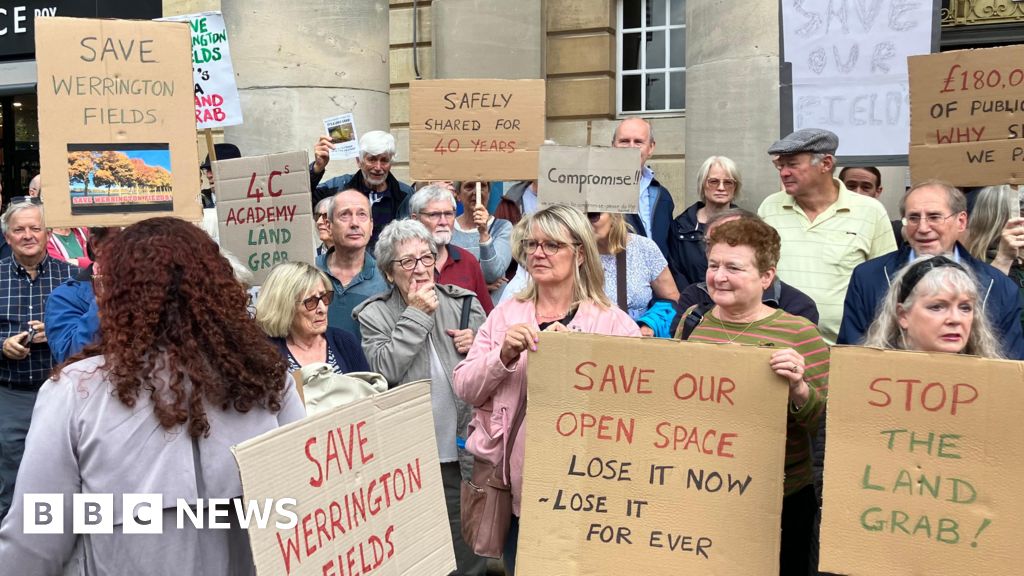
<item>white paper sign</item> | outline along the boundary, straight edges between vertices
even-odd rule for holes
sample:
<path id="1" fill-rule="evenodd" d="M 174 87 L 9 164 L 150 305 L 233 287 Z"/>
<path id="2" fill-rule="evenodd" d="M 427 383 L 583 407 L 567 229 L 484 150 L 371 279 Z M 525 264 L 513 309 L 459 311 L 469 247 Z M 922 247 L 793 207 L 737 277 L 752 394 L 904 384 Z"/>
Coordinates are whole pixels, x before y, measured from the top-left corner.
<path id="1" fill-rule="evenodd" d="M 910 118 L 907 56 L 931 53 L 933 3 L 929 0 L 832 0 L 828 1 L 783 0 L 784 59 L 792 65 L 793 97 L 793 129 L 822 128 L 835 132 L 839 137 L 838 156 L 880 156 L 908 154 Z"/>
<path id="2" fill-rule="evenodd" d="M 232 65 L 224 20 L 221 12 L 206 12 L 169 17 L 161 20 L 189 22 L 192 39 L 192 55 L 197 129 L 215 128 L 236 125 L 243 123 L 242 113 Z"/>
<path id="3" fill-rule="evenodd" d="M 331 159 L 342 159 L 355 158 L 359 156 L 358 136 L 352 112 L 324 119 L 324 133 L 328 135 L 335 147 L 330 154 Z"/>

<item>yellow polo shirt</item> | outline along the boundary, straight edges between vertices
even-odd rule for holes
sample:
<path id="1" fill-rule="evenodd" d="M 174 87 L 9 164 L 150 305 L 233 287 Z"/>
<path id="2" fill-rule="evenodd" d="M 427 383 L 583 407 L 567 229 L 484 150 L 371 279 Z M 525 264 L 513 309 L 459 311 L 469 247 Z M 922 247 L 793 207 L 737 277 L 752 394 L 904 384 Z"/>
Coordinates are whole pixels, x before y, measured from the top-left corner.
<path id="1" fill-rule="evenodd" d="M 854 268 L 865 261 L 897 250 L 891 224 L 885 209 L 877 200 L 850 191 L 837 179 L 832 179 L 839 189 L 838 200 L 820 214 L 812 223 L 791 195 L 782 190 L 766 198 L 759 207 L 757 214 L 777 230 L 781 238 L 781 251 L 777 271 L 780 279 L 804 292 L 816 302 L 820 317 L 818 327 L 823 338 L 830 344 L 834 344 L 841 324 L 845 294 Z"/>

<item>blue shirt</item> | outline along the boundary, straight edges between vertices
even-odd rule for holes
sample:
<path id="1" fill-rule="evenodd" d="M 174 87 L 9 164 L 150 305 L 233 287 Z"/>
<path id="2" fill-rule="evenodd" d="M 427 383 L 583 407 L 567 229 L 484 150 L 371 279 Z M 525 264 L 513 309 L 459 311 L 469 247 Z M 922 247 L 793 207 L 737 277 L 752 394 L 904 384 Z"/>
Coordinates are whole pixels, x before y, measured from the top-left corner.
<path id="1" fill-rule="evenodd" d="M 656 199 L 656 191 L 650 189 L 650 185 L 653 180 L 654 174 L 650 168 L 644 166 L 641 177 L 638 212 L 644 227 L 647 237 L 653 239 L 653 228 L 651 224 L 653 207 Z"/>
<path id="2" fill-rule="evenodd" d="M 36 279 L 32 279 L 27 272 L 12 256 L 0 260 L 0 339 L 5 340 L 14 335 L 28 330 L 28 321 L 44 321 L 45 302 L 54 289 L 78 272 L 78 268 L 46 255 L 38 266 Z M 20 360 L 13 360 L 0 353 L 0 382 L 28 387 L 33 386 L 38 387 L 49 378 L 54 364 L 48 343 L 35 343 L 30 346 L 29 356 Z"/>
<path id="3" fill-rule="evenodd" d="M 316 264 L 319 269 L 326 273 L 330 280 L 334 291 L 334 297 L 328 309 L 328 326 L 347 331 L 361 339 L 359 324 L 352 318 L 352 310 L 369 297 L 388 290 L 388 285 L 377 268 L 374 258 L 367 252 L 364 256 L 364 264 L 359 274 L 354 277 L 347 286 L 343 285 L 340 280 L 333 276 L 329 268 L 328 262 L 335 249 L 331 249 L 316 258 Z"/>

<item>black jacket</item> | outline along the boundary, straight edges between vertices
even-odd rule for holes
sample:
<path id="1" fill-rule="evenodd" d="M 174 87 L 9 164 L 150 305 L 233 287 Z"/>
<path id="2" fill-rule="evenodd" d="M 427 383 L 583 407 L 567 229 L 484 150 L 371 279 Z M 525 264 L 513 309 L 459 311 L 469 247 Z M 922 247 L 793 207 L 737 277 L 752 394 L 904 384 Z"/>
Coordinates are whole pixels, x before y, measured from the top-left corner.
<path id="1" fill-rule="evenodd" d="M 311 164 L 310 171 L 312 205 L 314 209 L 321 200 L 349 188 L 356 189 L 371 199 L 371 214 L 373 221 L 373 229 L 367 249 L 372 252 L 380 233 L 387 224 L 393 220 L 408 217 L 408 201 L 413 192 L 411 187 L 399 181 L 389 171 L 386 182 L 387 189 L 376 203 L 372 201 L 374 191 L 366 185 L 361 171 L 357 171 L 353 174 L 341 175 L 320 183 L 323 174 L 313 173 Z"/>

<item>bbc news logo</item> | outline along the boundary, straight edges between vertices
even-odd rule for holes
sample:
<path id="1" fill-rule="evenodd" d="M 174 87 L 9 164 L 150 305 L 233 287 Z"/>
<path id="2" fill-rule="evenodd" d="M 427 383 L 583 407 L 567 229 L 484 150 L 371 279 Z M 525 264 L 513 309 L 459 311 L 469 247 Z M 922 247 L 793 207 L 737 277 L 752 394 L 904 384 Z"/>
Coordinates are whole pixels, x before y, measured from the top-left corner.
<path id="1" fill-rule="evenodd" d="M 298 502 L 291 498 L 252 500 L 217 498 L 204 499 L 200 498 L 194 506 L 184 499 L 177 499 L 174 505 L 177 530 L 189 526 L 201 529 L 231 529 L 233 515 L 241 529 L 248 529 L 253 522 L 259 529 L 265 529 L 272 524 L 277 530 L 293 529 L 298 523 L 298 516 L 293 509 Z M 164 502 L 161 494 L 123 494 L 121 498 L 121 517 L 117 519 L 123 534 L 162 534 L 164 530 Z M 71 512 L 72 532 L 76 534 L 113 534 L 116 511 L 114 504 L 114 494 L 77 494 L 73 494 Z M 25 534 L 63 534 L 65 529 L 64 494 L 37 493 L 24 495 L 23 529 Z"/>

